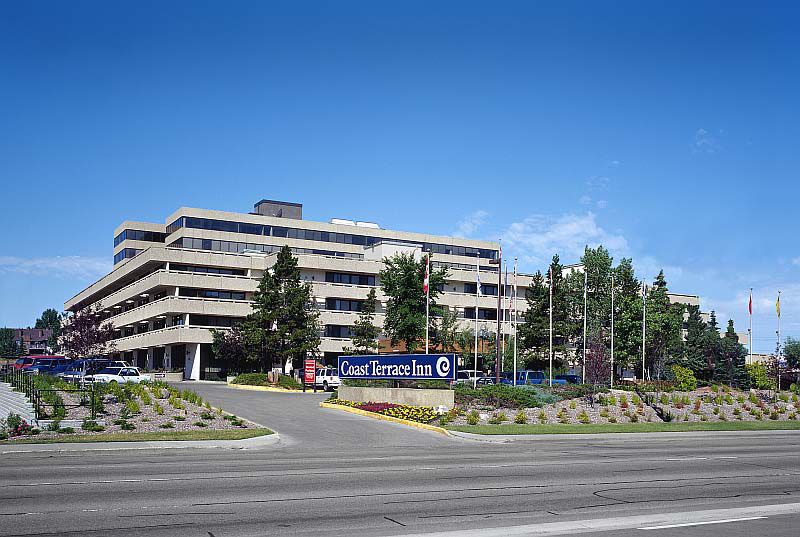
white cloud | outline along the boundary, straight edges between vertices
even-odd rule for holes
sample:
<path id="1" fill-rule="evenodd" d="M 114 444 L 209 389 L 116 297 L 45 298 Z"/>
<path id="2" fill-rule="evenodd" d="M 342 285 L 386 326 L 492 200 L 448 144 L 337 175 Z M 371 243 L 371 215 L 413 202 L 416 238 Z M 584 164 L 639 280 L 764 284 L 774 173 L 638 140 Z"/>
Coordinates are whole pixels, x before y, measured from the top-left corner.
<path id="1" fill-rule="evenodd" d="M 582 205 L 590 205 L 592 202 L 592 198 L 585 194 L 579 198 L 579 203 Z"/>
<path id="2" fill-rule="evenodd" d="M 792 264 L 800 266 L 800 257 L 796 257 L 791 260 Z"/>
<path id="3" fill-rule="evenodd" d="M 488 211 L 478 210 L 463 218 L 458 224 L 454 235 L 458 237 L 470 237 L 484 224 L 486 219 L 489 215 Z"/>
<path id="4" fill-rule="evenodd" d="M 520 222 L 513 223 L 502 233 L 503 243 L 516 252 L 520 259 L 539 268 L 548 263 L 553 254 L 558 253 L 563 262 L 572 262 L 582 255 L 586 245 L 594 247 L 601 244 L 616 255 L 625 255 L 628 251 L 628 243 L 624 236 L 608 232 L 598 225 L 595 214 L 589 212 L 583 215 L 568 214 L 557 217 L 542 215 L 533 215 Z"/>
<path id="5" fill-rule="evenodd" d="M 613 160 L 608 163 L 608 165 L 611 167 L 617 167 L 620 165 L 620 161 L 618 160 Z"/>
<path id="6" fill-rule="evenodd" d="M 106 274 L 112 269 L 112 264 L 107 258 L 77 256 L 26 258 L 11 256 L 0 256 L 0 273 L 15 273 L 39 276 L 52 276 L 58 278 L 75 278 L 88 279 L 97 278 Z"/>
<path id="7" fill-rule="evenodd" d="M 610 178 L 606 176 L 590 176 L 586 181 L 586 185 L 589 192 L 605 190 L 608 186 L 610 182 Z"/>
<path id="8" fill-rule="evenodd" d="M 694 146 L 693 151 L 697 153 L 715 154 L 720 148 L 717 138 L 705 129 L 701 128 L 696 131 L 694 139 Z M 721 135 L 725 135 L 725 131 L 719 131 Z"/>
<path id="9" fill-rule="evenodd" d="M 596 203 L 596 207 L 599 209 L 603 209 L 606 208 L 607 204 L 606 200 L 598 200 Z"/>

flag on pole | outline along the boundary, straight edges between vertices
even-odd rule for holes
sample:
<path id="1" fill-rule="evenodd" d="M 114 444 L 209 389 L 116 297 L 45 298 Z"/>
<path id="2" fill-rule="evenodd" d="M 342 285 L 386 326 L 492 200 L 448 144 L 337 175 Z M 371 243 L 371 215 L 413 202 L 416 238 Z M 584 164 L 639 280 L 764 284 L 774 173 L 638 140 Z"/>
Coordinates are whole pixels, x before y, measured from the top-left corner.
<path id="1" fill-rule="evenodd" d="M 478 296 L 482 296 L 481 283 L 480 276 L 479 267 L 477 267 L 476 274 L 476 286 L 477 294 Z"/>
<path id="2" fill-rule="evenodd" d="M 780 290 L 778 293 L 778 297 L 776 303 L 776 310 L 777 316 L 780 320 L 781 315 L 780 296 Z"/>
<path id="3" fill-rule="evenodd" d="M 510 309 L 513 316 L 514 310 L 514 304 L 517 286 L 517 259 L 515 258 L 513 270 L 513 291 L 511 295 L 510 302 Z"/>
<path id="4" fill-rule="evenodd" d="M 423 290 L 426 295 L 428 295 L 429 291 L 430 261 L 430 256 L 426 256 L 426 270 L 423 285 Z"/>
<path id="5" fill-rule="evenodd" d="M 752 288 L 750 292 L 750 293 L 748 309 L 750 315 L 752 316 L 752 311 L 753 313 L 752 306 Z"/>

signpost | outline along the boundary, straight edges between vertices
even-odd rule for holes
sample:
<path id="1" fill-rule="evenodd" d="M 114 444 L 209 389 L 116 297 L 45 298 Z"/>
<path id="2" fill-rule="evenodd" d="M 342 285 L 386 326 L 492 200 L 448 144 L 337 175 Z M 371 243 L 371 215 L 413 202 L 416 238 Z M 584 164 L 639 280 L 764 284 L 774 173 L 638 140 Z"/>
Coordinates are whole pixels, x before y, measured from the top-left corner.
<path id="1" fill-rule="evenodd" d="M 303 387 L 304 391 L 307 384 L 311 384 L 316 392 L 315 376 L 316 376 L 316 359 L 304 359 L 304 380 Z"/>
<path id="2" fill-rule="evenodd" d="M 453 381 L 457 379 L 456 354 L 393 354 L 384 355 L 340 356 L 338 363 L 339 379 L 388 380 L 444 380 Z"/>

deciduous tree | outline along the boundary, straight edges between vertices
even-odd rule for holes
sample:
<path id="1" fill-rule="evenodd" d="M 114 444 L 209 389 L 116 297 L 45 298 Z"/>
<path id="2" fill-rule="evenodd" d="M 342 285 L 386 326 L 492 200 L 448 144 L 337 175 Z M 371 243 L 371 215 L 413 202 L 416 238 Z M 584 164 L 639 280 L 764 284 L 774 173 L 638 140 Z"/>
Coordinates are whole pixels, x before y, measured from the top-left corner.
<path id="1" fill-rule="evenodd" d="M 62 351 L 68 356 L 75 358 L 83 358 L 114 353 L 115 345 L 113 341 L 114 329 L 112 322 L 101 323 L 99 312 L 101 307 L 98 303 L 76 312 L 68 317 L 61 331 L 60 344 Z"/>

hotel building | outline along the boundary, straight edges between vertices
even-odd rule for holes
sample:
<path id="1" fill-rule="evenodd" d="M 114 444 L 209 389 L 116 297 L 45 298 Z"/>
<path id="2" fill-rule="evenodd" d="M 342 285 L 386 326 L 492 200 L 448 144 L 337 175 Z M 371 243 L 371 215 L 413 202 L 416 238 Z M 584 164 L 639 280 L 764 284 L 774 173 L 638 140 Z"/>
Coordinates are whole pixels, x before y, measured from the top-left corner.
<path id="1" fill-rule="evenodd" d="M 214 379 L 225 373 L 225 366 L 216 359 L 211 348 L 213 329 L 224 329 L 244 319 L 250 313 L 252 296 L 264 271 L 274 265 L 278 249 L 287 244 L 297 258 L 303 280 L 310 282 L 321 314 L 321 358 L 330 363 L 351 344 L 350 331 L 369 290 L 375 287 L 378 299 L 376 325 L 383 326 L 386 298 L 381 292 L 379 276 L 383 258 L 399 252 L 412 252 L 418 257 L 430 253 L 433 267 L 447 266 L 450 272 L 437 303 L 454 309 L 465 326 L 475 326 L 476 302 L 479 327 L 496 333 L 498 267 L 489 263 L 500 255 L 498 243 L 383 229 L 373 223 L 334 219 L 327 223 L 302 220 L 302 204 L 261 200 L 251 213 L 235 213 L 182 207 L 161 223 L 125 221 L 114 231 L 114 268 L 110 273 L 65 302 L 65 310 L 74 312 L 95 305 L 103 320 L 115 326 L 115 352 L 123 359 L 149 369 L 183 369 L 185 379 Z M 530 275 L 518 276 L 519 297 L 514 306 L 520 315 L 525 308 L 525 290 L 531 283 Z M 482 296 L 476 297 L 476 263 L 481 268 Z M 504 322 L 504 332 L 509 333 L 509 321 Z M 510 289 L 501 292 L 509 297 Z"/>

